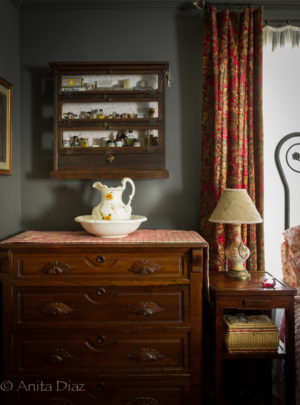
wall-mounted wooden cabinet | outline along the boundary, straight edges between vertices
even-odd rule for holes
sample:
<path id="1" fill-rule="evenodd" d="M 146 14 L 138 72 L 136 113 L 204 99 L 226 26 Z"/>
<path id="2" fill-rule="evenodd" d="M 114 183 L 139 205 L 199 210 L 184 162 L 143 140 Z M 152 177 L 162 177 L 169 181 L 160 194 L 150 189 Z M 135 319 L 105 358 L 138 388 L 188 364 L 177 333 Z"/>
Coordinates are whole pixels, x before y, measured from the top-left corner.
<path id="1" fill-rule="evenodd" d="M 165 161 L 165 84 L 168 67 L 168 62 L 125 63 L 71 62 L 54 62 L 49 64 L 54 72 L 54 169 L 51 173 L 52 178 L 86 179 L 105 178 L 117 178 L 128 176 L 134 178 L 168 178 Z"/>

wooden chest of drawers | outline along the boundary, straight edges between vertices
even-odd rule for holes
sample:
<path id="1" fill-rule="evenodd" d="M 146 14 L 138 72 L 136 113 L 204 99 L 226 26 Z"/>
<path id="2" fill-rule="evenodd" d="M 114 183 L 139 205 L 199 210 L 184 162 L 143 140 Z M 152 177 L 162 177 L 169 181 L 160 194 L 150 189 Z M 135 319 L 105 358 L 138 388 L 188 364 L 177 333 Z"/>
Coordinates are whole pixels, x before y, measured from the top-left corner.
<path id="1" fill-rule="evenodd" d="M 196 232 L 180 231 L 159 231 L 141 230 L 123 239 L 107 240 L 88 235 L 83 232 L 27 232 L 0 243 L 0 273 L 2 288 L 2 370 L 2 403 L 12 405 L 27 404 L 50 405 L 79 405 L 83 404 L 128 405 L 186 405 L 202 403 L 202 295 L 203 275 L 207 265 L 206 243 Z"/>

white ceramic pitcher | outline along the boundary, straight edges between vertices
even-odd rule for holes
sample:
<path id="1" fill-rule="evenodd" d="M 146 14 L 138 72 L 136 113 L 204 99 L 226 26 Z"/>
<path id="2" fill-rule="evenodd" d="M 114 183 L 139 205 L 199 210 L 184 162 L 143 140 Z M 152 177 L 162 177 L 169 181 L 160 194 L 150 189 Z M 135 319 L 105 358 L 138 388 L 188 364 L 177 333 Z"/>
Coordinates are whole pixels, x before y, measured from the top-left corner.
<path id="1" fill-rule="evenodd" d="M 132 208 L 130 204 L 135 193 L 135 186 L 132 179 L 126 177 L 121 180 L 121 186 L 117 187 L 109 187 L 99 182 L 94 183 L 93 186 L 95 188 L 101 193 L 102 198 L 100 202 L 97 206 L 93 208 L 92 212 L 92 216 L 97 219 L 108 220 L 126 220 L 131 218 Z M 124 204 L 122 200 L 122 194 L 126 187 L 127 182 L 131 184 L 132 190 L 127 204 Z"/>

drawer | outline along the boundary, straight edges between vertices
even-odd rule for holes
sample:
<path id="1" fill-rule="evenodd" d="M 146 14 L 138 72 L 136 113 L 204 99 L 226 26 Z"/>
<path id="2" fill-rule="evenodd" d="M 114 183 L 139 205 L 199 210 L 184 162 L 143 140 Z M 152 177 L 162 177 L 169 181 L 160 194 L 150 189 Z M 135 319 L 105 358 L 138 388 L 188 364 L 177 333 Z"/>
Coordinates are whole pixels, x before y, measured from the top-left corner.
<path id="1" fill-rule="evenodd" d="M 16 390 L 20 383 L 15 381 L 14 399 L 10 404 L 17 405 L 22 405 L 26 404 L 35 405 L 135 405 L 190 405 L 191 403 L 188 398 L 189 392 L 189 386 L 186 380 L 177 380 L 173 381 L 170 378 L 166 381 L 139 381 L 136 379 L 133 381 L 109 381 L 102 379 L 96 382 L 76 381 L 71 381 L 67 379 L 58 379 L 54 381 L 43 379 L 44 387 L 44 391 L 41 384 L 35 382 L 41 380 L 41 378 L 36 380 L 24 381 L 21 386 L 23 389 Z M 35 392 L 27 388 L 29 383 L 38 387 Z"/>
<path id="2" fill-rule="evenodd" d="M 21 327 L 54 328 L 61 327 L 94 327 L 98 325 L 111 325 L 116 324 L 125 326 L 131 324 L 155 325 L 163 323 L 164 327 L 171 326 L 189 326 L 189 288 L 185 286 L 139 287 L 122 287 L 100 286 L 98 287 L 74 287 L 70 288 L 64 287 L 58 288 L 14 287 L 14 327 Z"/>
<path id="3" fill-rule="evenodd" d="M 86 376 L 90 374 L 93 376 L 97 373 L 103 375 L 110 375 L 137 374 L 163 374 L 188 372 L 189 345 L 187 333 L 179 332 L 175 334 L 144 333 L 123 333 L 118 331 L 114 332 L 99 328 L 98 333 L 94 331 L 87 333 L 65 335 L 59 338 L 42 336 L 14 336 L 14 372 L 19 373 L 45 375 L 82 375 Z"/>
<path id="4" fill-rule="evenodd" d="M 254 295 L 249 295 L 245 296 L 244 294 L 239 296 L 230 296 L 230 308 L 234 308 L 244 310 L 269 310 L 273 308 L 283 308 L 286 306 L 286 302 L 285 297 L 275 296 L 268 295 L 268 291 L 262 294 Z M 224 296 L 219 296 L 217 299 L 219 303 L 225 308 L 229 307 L 228 306 L 229 295 Z"/>
<path id="5" fill-rule="evenodd" d="M 134 252 L 128 250 L 122 253 L 118 252 L 104 250 L 95 252 L 71 253 L 64 253 L 60 252 L 54 253 L 29 253 L 13 254 L 12 258 L 14 278 L 35 278 L 40 277 L 46 280 L 55 280 L 72 278 L 77 277 L 104 277 L 110 279 L 119 278 L 143 280 L 154 279 L 175 279 L 188 277 L 188 253 L 184 251 L 160 252 L 153 249 L 140 249 L 135 248 Z"/>

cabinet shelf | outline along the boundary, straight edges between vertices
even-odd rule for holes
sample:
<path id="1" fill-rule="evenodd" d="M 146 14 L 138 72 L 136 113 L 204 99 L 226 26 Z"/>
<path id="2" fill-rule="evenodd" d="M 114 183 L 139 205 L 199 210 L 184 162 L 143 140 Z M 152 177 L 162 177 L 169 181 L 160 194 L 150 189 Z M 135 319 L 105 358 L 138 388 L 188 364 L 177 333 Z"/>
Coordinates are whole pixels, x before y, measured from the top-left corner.
<path id="1" fill-rule="evenodd" d="M 121 118 L 117 119 L 76 119 L 62 120 L 58 120 L 58 124 L 60 127 L 81 126 L 87 126 L 95 125 L 99 126 L 101 125 L 104 127 L 109 127 L 109 124 L 122 124 L 123 126 L 129 124 L 148 124 L 154 126 L 163 124 L 163 120 L 148 118 Z"/>
<path id="2" fill-rule="evenodd" d="M 66 92 L 59 89 L 58 95 L 60 99 L 64 100 L 65 99 L 74 98 L 74 99 L 78 98 L 79 99 L 83 98 L 96 97 L 100 96 L 105 98 L 105 96 L 108 95 L 106 98 L 113 95 L 119 95 L 131 97 L 132 96 L 153 98 L 153 97 L 158 98 L 162 96 L 161 92 L 157 90 L 136 90 L 124 89 L 120 90 L 106 89 L 94 91 L 70 91 Z"/>
<path id="3" fill-rule="evenodd" d="M 127 175 L 133 178 L 168 178 L 165 159 L 165 80 L 168 69 L 168 62 L 123 63 L 119 62 L 114 63 L 90 62 L 57 62 L 49 64 L 54 72 L 54 166 L 50 177 L 57 178 L 119 178 Z M 125 136 L 125 145 L 127 135 L 140 141 L 141 147 L 103 147 L 108 140 L 117 140 L 120 135 Z M 77 144 L 82 137 L 81 145 L 87 142 L 88 147 L 70 147 L 75 139 Z M 105 118 L 90 118 L 104 113 Z M 127 118 L 128 115 L 135 118 Z M 85 90 L 80 91 L 75 88 Z"/>
<path id="4" fill-rule="evenodd" d="M 60 148 L 59 151 L 62 154 L 68 155 L 77 154 L 82 154 L 86 155 L 91 154 L 104 154 L 109 152 L 115 154 L 126 154 L 131 153 L 131 154 L 144 152 L 151 153 L 159 153 L 160 148 L 159 145 L 144 146 L 136 147 L 131 146 L 115 147 L 78 147 Z"/>

